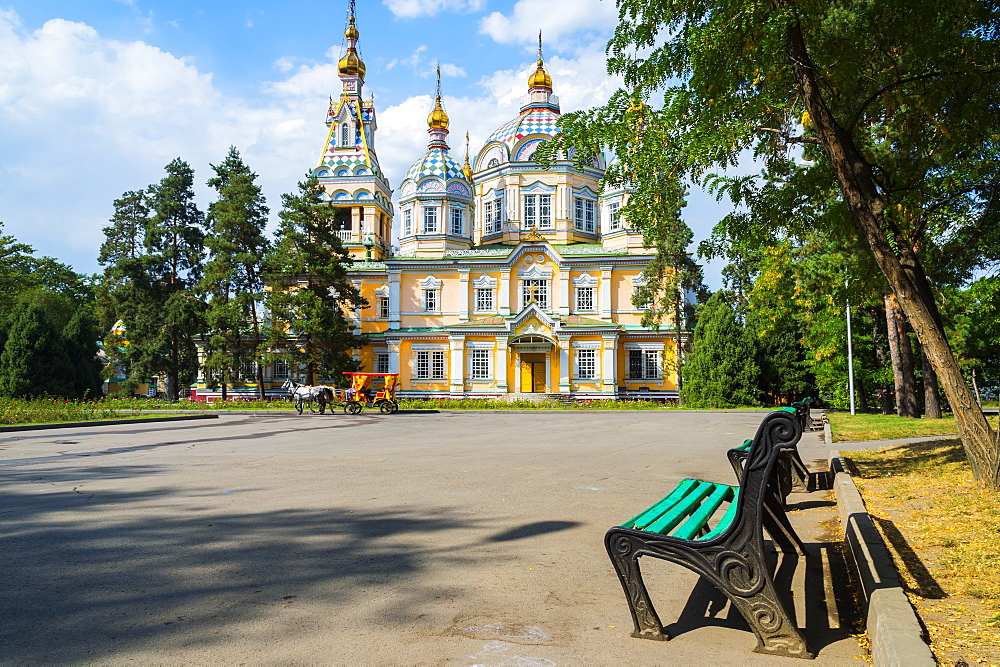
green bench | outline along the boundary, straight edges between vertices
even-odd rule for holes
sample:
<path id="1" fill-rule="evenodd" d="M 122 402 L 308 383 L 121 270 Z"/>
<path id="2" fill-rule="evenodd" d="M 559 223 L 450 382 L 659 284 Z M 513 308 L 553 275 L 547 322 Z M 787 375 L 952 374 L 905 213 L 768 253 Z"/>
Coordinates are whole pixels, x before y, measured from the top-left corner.
<path id="1" fill-rule="evenodd" d="M 803 432 L 799 418 L 785 410 L 766 415 L 747 451 L 739 486 L 685 479 L 664 498 L 605 534 L 605 545 L 625 593 L 634 623 L 634 637 L 658 640 L 669 639 L 657 615 L 642 579 L 638 558 L 646 555 L 676 563 L 701 575 L 723 592 L 751 626 L 759 642 L 754 651 L 767 654 L 804 658 L 815 657 L 775 590 L 771 566 L 766 559 L 763 533 L 766 528 L 777 550 L 804 555 L 804 547 L 789 523 L 777 491 L 781 474 L 776 465 L 782 453 L 794 447 Z"/>

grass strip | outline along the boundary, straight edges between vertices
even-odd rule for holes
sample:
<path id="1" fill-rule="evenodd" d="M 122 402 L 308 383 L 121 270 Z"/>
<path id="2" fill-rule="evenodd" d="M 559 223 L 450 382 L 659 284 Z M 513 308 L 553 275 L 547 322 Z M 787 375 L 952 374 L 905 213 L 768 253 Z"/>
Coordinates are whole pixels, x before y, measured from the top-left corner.
<path id="1" fill-rule="evenodd" d="M 827 412 L 827 417 L 830 423 L 834 442 L 850 442 L 894 439 L 925 436 L 952 435 L 959 431 L 954 419 L 950 416 L 940 419 L 917 419 L 900 417 L 896 415 L 868 414 L 851 415 L 846 412 Z M 987 417 L 995 430 L 997 423 L 997 416 Z"/>
<path id="2" fill-rule="evenodd" d="M 928 628 L 934 652 L 943 664 L 1000 664 L 1000 554 L 1000 505 L 998 495 L 975 482 L 959 439 L 941 439 L 862 451 L 842 452 L 850 472 L 863 495 L 867 508 L 892 552 L 906 592 Z"/>

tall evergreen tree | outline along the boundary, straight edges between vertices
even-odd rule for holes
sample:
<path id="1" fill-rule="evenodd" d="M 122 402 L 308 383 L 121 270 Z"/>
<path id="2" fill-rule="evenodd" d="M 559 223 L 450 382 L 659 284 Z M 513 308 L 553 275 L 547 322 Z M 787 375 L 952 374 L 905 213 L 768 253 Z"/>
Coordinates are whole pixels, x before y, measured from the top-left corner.
<path id="1" fill-rule="evenodd" d="M 227 399 L 227 387 L 234 369 L 240 369 L 248 363 L 252 365 L 260 399 L 265 399 L 260 348 L 261 332 L 258 305 L 263 299 L 263 261 L 270 249 L 270 244 L 264 233 L 268 212 L 260 186 L 255 183 L 257 177 L 244 162 L 236 148 L 232 147 L 221 165 L 212 165 L 216 175 L 207 181 L 218 193 L 218 199 L 209 206 L 207 221 L 210 232 L 204 241 L 210 253 L 200 287 L 210 298 L 206 319 L 209 334 L 205 375 L 213 371 L 221 379 L 223 400 Z"/>
<path id="2" fill-rule="evenodd" d="M 3 351 L 0 355 L 0 395 L 10 397 L 53 396 L 72 396 L 72 365 L 65 351 L 62 337 L 52 324 L 42 307 L 37 304 L 25 304 L 20 307 L 17 315 L 9 329 Z"/>
<path id="3" fill-rule="evenodd" d="M 62 336 L 68 360 L 71 366 L 70 378 L 70 395 L 76 398 L 99 398 L 102 394 L 101 363 L 97 358 L 98 347 L 97 341 L 101 338 L 96 318 L 89 308 L 78 308 L 62 332 Z"/>
<path id="4" fill-rule="evenodd" d="M 115 215 L 105 229 L 106 241 L 102 247 L 101 260 L 106 265 L 105 276 L 113 304 L 111 316 L 124 322 L 128 343 L 126 355 L 128 378 L 122 387 L 125 392 L 133 391 L 140 382 L 155 375 L 163 375 L 167 397 L 176 401 L 180 382 L 190 381 L 197 369 L 197 354 L 193 339 L 202 332 L 204 306 L 196 290 L 201 274 L 203 258 L 204 218 L 194 202 L 193 169 L 178 157 L 165 167 L 166 174 L 159 183 L 149 186 L 144 194 L 128 192 L 115 202 Z M 141 253 L 138 247 L 141 230 Z"/>
<path id="5" fill-rule="evenodd" d="M 324 199 L 324 190 L 314 176 L 298 184 L 298 193 L 284 195 L 277 241 L 268 258 L 266 280 L 270 286 L 266 301 L 271 320 L 265 328 L 266 344 L 271 354 L 287 358 L 292 368 L 304 367 L 307 384 L 315 384 L 321 379 L 340 380 L 340 373 L 359 368 L 350 351 L 361 346 L 364 339 L 353 333 L 352 324 L 343 313 L 367 305 L 357 289 L 346 277 L 351 260 L 334 229 L 335 207 Z"/>
<path id="6" fill-rule="evenodd" d="M 757 381 L 760 370 L 755 360 L 755 347 L 753 341 L 737 318 L 732 303 L 732 294 L 720 291 L 713 294 L 699 310 L 692 343 L 692 348 L 682 369 L 684 380 L 681 397 L 690 407 L 727 408 L 757 404 Z"/>

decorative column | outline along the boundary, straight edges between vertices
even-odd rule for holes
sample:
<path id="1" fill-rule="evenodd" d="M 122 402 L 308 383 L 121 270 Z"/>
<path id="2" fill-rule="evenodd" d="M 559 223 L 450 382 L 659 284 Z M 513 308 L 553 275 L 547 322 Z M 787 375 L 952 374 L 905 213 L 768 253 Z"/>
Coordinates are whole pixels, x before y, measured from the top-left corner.
<path id="1" fill-rule="evenodd" d="M 571 336 L 567 335 L 565 336 L 559 336 L 558 341 L 560 365 L 560 376 L 559 393 L 566 394 L 571 394 L 570 378 L 571 374 Z"/>
<path id="2" fill-rule="evenodd" d="M 467 321 L 469 318 L 470 289 L 469 278 L 470 276 L 468 267 L 459 267 L 459 317 L 460 321 Z"/>
<path id="3" fill-rule="evenodd" d="M 600 311 L 603 319 L 611 319 L 612 314 L 611 299 L 612 276 L 613 266 L 601 266 L 602 276 L 600 292 Z"/>
<path id="4" fill-rule="evenodd" d="M 510 279 L 511 273 L 509 269 L 501 270 L 501 276 L 499 288 L 499 314 L 502 316 L 508 316 L 511 314 L 510 301 L 510 296 L 511 284 Z"/>
<path id="5" fill-rule="evenodd" d="M 498 391 L 505 395 L 508 391 L 507 374 L 509 349 L 505 338 L 499 338 L 497 342 L 497 351 L 495 361 L 495 372 Z"/>
<path id="6" fill-rule="evenodd" d="M 389 361 L 389 372 L 399 374 L 401 366 L 400 353 L 401 342 L 397 339 L 387 339 L 386 342 L 388 347 Z"/>
<path id="7" fill-rule="evenodd" d="M 606 334 L 602 336 L 603 348 L 602 352 L 603 362 L 603 390 L 610 398 L 614 398 L 617 394 L 617 380 L 616 376 L 617 366 L 617 335 L 613 334 Z"/>
<path id="8" fill-rule="evenodd" d="M 391 269 L 387 271 L 387 277 L 389 285 L 389 318 L 388 329 L 397 331 L 400 327 L 400 300 L 401 270 L 397 269 Z"/>
<path id="9" fill-rule="evenodd" d="M 465 363 L 464 365 L 465 341 L 464 336 L 460 335 L 456 336 L 449 336 L 450 352 L 450 386 L 451 398 L 462 398 L 464 395 L 464 377 Z"/>
<path id="10" fill-rule="evenodd" d="M 568 268 L 560 266 L 560 289 L 559 314 L 567 317 L 570 313 L 570 272 Z"/>

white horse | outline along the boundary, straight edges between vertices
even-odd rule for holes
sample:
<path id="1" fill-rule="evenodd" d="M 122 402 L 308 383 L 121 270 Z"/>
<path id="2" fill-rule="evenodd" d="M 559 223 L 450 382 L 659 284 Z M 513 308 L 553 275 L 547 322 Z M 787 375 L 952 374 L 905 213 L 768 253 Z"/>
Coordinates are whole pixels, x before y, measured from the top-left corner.
<path id="1" fill-rule="evenodd" d="M 311 413 L 316 413 L 312 406 L 314 400 L 318 403 L 320 414 L 325 414 L 326 405 L 333 401 L 334 397 L 331 387 L 302 385 L 288 378 L 282 386 L 282 389 L 288 391 L 294 401 L 295 408 L 300 416 L 303 412 L 304 405 L 307 403 Z"/>

